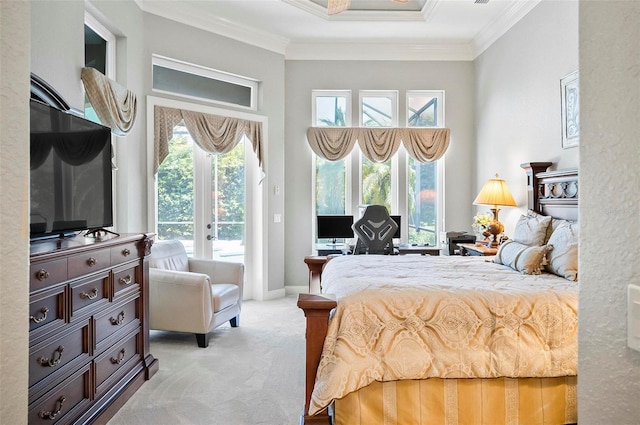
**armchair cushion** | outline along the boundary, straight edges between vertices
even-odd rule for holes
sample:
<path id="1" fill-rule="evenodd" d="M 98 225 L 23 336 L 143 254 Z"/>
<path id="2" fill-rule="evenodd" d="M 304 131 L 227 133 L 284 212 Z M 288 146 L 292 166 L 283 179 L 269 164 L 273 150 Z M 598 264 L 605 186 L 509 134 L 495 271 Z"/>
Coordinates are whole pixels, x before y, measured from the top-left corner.
<path id="1" fill-rule="evenodd" d="M 189 271 L 188 257 L 184 248 L 184 247 L 180 241 L 162 241 L 154 244 L 152 248 L 152 253 L 149 265 L 151 268 L 155 268 L 167 270 L 181 271 L 188 272 Z"/>

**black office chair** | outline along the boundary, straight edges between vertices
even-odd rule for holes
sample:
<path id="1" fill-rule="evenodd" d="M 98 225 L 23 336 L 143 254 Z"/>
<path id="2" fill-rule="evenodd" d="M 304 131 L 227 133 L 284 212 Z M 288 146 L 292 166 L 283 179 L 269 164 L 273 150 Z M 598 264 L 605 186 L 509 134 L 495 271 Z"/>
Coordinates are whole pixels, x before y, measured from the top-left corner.
<path id="1" fill-rule="evenodd" d="M 386 207 L 382 205 L 369 205 L 366 209 L 362 217 L 354 223 L 352 227 L 357 238 L 354 254 L 393 254 L 393 237 L 398 228 L 394 220 L 390 218 Z"/>

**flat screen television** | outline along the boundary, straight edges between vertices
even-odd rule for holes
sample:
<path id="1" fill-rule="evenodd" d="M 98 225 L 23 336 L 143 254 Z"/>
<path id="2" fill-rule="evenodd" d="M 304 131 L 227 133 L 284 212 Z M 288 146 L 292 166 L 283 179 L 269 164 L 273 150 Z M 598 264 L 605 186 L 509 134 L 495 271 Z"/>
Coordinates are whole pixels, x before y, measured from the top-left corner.
<path id="1" fill-rule="evenodd" d="M 393 239 L 400 239 L 401 237 L 401 216 L 399 215 L 390 215 L 390 218 L 396 223 L 398 227 L 395 233 L 394 234 Z"/>
<path id="2" fill-rule="evenodd" d="M 352 227 L 354 220 L 352 215 L 317 215 L 317 239 L 331 239 L 334 246 L 337 239 L 354 238 L 354 233 Z"/>
<path id="3" fill-rule="evenodd" d="M 112 195 L 112 178 L 110 129 L 80 117 L 45 104 L 37 100 L 31 99 L 30 110 L 30 233 L 31 239 L 59 236 L 68 236 L 78 231 L 99 229 L 113 226 Z"/>

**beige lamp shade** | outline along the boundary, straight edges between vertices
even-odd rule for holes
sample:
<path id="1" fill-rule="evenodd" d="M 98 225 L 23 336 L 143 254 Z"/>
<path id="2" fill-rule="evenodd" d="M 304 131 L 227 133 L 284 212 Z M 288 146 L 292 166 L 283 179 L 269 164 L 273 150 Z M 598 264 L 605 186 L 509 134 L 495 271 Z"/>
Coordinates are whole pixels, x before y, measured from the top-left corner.
<path id="1" fill-rule="evenodd" d="M 505 181 L 505 180 L 499 178 L 496 173 L 496 177 L 487 181 L 474 201 L 473 204 L 478 205 L 491 205 L 495 207 L 500 206 L 515 206 L 517 205 Z"/>

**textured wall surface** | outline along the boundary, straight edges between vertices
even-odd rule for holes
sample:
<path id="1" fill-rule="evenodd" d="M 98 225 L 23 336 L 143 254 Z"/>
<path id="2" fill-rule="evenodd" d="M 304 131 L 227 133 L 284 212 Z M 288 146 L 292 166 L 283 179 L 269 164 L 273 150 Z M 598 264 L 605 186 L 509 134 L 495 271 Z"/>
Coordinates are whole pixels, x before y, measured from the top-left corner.
<path id="1" fill-rule="evenodd" d="M 0 262 L 0 384 L 0 422 L 8 424 L 25 424 L 27 420 L 28 356 L 28 251 L 28 182 L 29 112 L 27 100 L 29 96 L 29 1 L 0 1 L 0 241 Z"/>
<path id="2" fill-rule="evenodd" d="M 640 26 L 640 1 L 589 1 L 580 3 L 580 79 L 581 101 L 580 188 L 581 210 L 579 327 L 579 421 L 581 425 L 598 424 L 632 425 L 640 423 L 640 353 L 626 347 L 626 292 L 628 283 L 640 284 L 640 266 L 634 246 L 640 237 L 640 172 Z"/>

